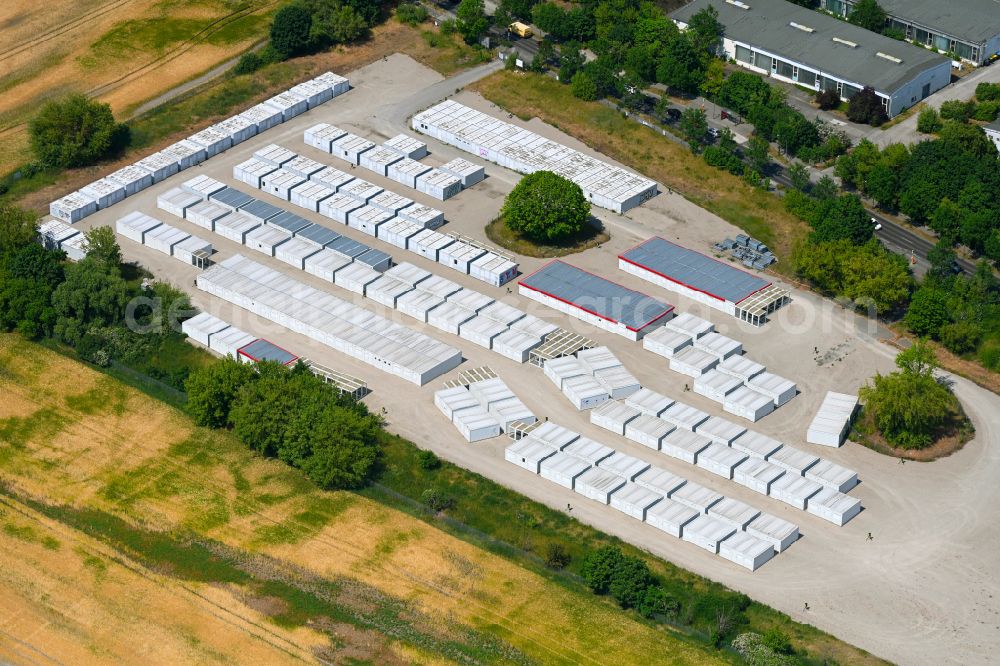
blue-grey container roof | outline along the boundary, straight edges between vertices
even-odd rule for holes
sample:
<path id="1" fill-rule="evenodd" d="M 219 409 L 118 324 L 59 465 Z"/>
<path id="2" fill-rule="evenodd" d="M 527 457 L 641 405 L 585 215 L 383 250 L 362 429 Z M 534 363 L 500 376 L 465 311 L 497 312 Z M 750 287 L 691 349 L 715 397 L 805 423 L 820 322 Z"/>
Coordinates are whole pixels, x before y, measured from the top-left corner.
<path id="1" fill-rule="evenodd" d="M 622 324 L 637 332 L 673 311 L 673 306 L 558 260 L 550 263 L 520 281 L 521 285 L 571 305 L 609 321 Z"/>
<path id="2" fill-rule="evenodd" d="M 313 224 L 296 232 L 295 235 L 311 242 L 321 247 L 325 247 L 342 237 L 342 235 L 326 227 L 319 224 Z"/>
<path id="3" fill-rule="evenodd" d="M 241 207 L 241 210 L 259 219 L 270 221 L 271 218 L 275 218 L 283 212 L 282 209 L 263 201 L 256 200 Z"/>
<path id="4" fill-rule="evenodd" d="M 298 359 L 298 357 L 290 352 L 264 339 L 258 339 L 240 348 L 238 352 L 255 361 L 274 361 L 286 365 Z"/>
<path id="5" fill-rule="evenodd" d="M 329 248 L 353 259 L 358 256 L 369 250 L 370 247 L 362 243 L 353 240 L 347 237 L 343 236 L 328 245 Z"/>
<path id="6" fill-rule="evenodd" d="M 355 257 L 355 261 L 374 267 L 382 264 L 387 261 L 391 261 L 391 255 L 380 250 L 370 248 L 365 252 Z"/>
<path id="7" fill-rule="evenodd" d="M 718 299 L 738 303 L 754 293 L 770 285 L 769 281 L 697 252 L 675 244 L 660 237 L 652 237 L 620 255 L 623 260 L 654 273 L 668 280 Z"/>
<path id="8" fill-rule="evenodd" d="M 210 195 L 210 199 L 234 208 L 239 209 L 255 201 L 255 198 L 239 190 L 229 187 L 225 188 Z"/>
<path id="9" fill-rule="evenodd" d="M 279 214 L 267 220 L 268 225 L 280 227 L 294 234 L 307 227 L 313 225 L 309 221 L 289 211 L 282 210 Z"/>

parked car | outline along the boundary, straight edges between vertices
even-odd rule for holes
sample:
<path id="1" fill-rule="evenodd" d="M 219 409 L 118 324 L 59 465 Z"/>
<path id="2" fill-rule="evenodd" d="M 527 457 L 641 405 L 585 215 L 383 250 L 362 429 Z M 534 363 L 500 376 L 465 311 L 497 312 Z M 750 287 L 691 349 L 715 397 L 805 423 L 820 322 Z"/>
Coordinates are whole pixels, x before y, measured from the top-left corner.
<path id="1" fill-rule="evenodd" d="M 873 225 L 874 231 L 878 231 L 882 229 L 882 225 L 881 224 L 875 217 L 870 217 L 871 221 Z"/>

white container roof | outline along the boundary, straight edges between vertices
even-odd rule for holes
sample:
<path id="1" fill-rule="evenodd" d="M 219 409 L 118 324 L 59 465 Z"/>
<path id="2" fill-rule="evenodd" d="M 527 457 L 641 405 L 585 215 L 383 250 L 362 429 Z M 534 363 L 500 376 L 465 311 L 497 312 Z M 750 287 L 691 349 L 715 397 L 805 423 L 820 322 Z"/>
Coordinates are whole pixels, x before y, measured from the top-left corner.
<path id="1" fill-rule="evenodd" d="M 673 492 L 688 482 L 685 479 L 666 470 L 652 465 L 650 468 L 638 475 L 635 479 L 635 483 L 642 485 L 666 497 L 670 496 Z"/>
<path id="2" fill-rule="evenodd" d="M 754 570 L 759 565 L 761 560 L 768 561 L 774 554 L 774 546 L 769 542 L 759 539 L 744 532 L 739 531 L 724 540 L 719 545 L 719 553 L 722 557 L 747 568 Z"/>
<path id="3" fill-rule="evenodd" d="M 632 511 L 641 512 L 651 507 L 663 499 L 663 496 L 645 487 L 632 483 L 625 483 L 627 484 L 613 494 L 610 502 L 613 507 L 618 508 L 626 512 Z"/>
<path id="4" fill-rule="evenodd" d="M 333 167 L 328 166 L 320 171 L 311 175 L 310 180 L 320 183 L 336 191 L 343 185 L 356 179 L 351 175 Z"/>
<path id="5" fill-rule="evenodd" d="M 193 254 L 199 252 L 203 252 L 212 253 L 213 245 L 211 242 L 193 235 L 186 238 L 175 245 L 175 253 L 181 251 Z"/>
<path id="6" fill-rule="evenodd" d="M 750 359 L 749 357 L 741 355 L 733 355 L 720 362 L 717 368 L 719 371 L 742 379 L 745 381 L 765 371 L 765 366 Z"/>
<path id="7" fill-rule="evenodd" d="M 536 439 L 544 442 L 558 449 L 562 449 L 568 444 L 580 438 L 579 434 L 553 422 L 548 421 L 543 423 L 528 434 L 529 438 Z"/>
<path id="8" fill-rule="evenodd" d="M 665 528 L 676 535 L 682 527 L 694 520 L 700 515 L 699 511 L 685 504 L 665 498 L 647 510 L 646 522 L 661 529 Z"/>
<path id="9" fill-rule="evenodd" d="M 580 362 L 592 372 L 602 369 L 617 367 L 622 365 L 616 356 L 607 347 L 601 346 L 578 351 L 576 355 Z"/>
<path id="10" fill-rule="evenodd" d="M 190 234 L 166 224 L 160 224 L 145 233 L 144 240 L 146 245 L 151 246 L 155 243 L 169 247 L 174 245 L 185 239 L 189 238 Z"/>
<path id="11" fill-rule="evenodd" d="M 658 416 L 675 403 L 673 400 L 648 388 L 642 388 L 625 398 L 625 404 L 638 410 L 644 414 Z"/>
<path id="12" fill-rule="evenodd" d="M 672 357 L 671 363 L 676 362 L 704 372 L 714 367 L 718 360 L 718 356 L 702 349 L 696 348 L 692 346 L 684 348 Z"/>
<path id="13" fill-rule="evenodd" d="M 610 400 L 592 410 L 590 416 L 591 422 L 597 422 L 594 420 L 604 419 L 619 424 L 624 424 L 634 419 L 640 415 L 640 411 L 631 407 L 620 401 L 614 400 Z"/>
<path id="14" fill-rule="evenodd" d="M 796 384 L 790 380 L 775 374 L 765 371 L 748 380 L 748 385 L 758 391 L 771 395 L 777 395 L 796 389 Z"/>
<path id="15" fill-rule="evenodd" d="M 767 461 L 750 456 L 738 466 L 734 471 L 733 479 L 741 485 L 752 487 L 761 485 L 766 489 L 776 480 L 786 473 L 785 469 Z"/>
<path id="16" fill-rule="evenodd" d="M 819 483 L 794 474 L 787 473 L 771 484 L 771 496 L 804 509 L 807 499 L 825 488 Z"/>
<path id="17" fill-rule="evenodd" d="M 482 166 L 473 163 L 461 158 L 456 158 L 439 167 L 441 170 L 463 177 L 474 175 L 485 170 Z"/>
<path id="18" fill-rule="evenodd" d="M 703 467 L 732 468 L 747 459 L 747 454 L 733 449 L 723 444 L 714 442 L 698 453 L 697 461 L 698 467 Z"/>
<path id="19" fill-rule="evenodd" d="M 590 462 L 592 464 L 596 464 L 600 461 L 615 453 L 614 449 L 586 437 L 579 437 L 563 446 L 563 451 L 569 454 Z"/>
<path id="20" fill-rule="evenodd" d="M 682 313 L 663 324 L 667 328 L 685 334 L 693 338 L 698 338 L 706 334 L 715 330 L 712 323 L 704 319 L 690 313 Z"/>
<path id="21" fill-rule="evenodd" d="M 384 274 L 395 278 L 412 286 L 414 286 L 433 275 L 428 271 L 418 267 L 408 262 L 402 262 L 387 270 Z"/>
<path id="22" fill-rule="evenodd" d="M 804 477 L 845 493 L 858 483 L 858 474 L 854 471 L 825 459 L 821 460 L 805 471 Z"/>
<path id="23" fill-rule="evenodd" d="M 701 435 L 708 437 L 714 441 L 723 443 L 727 446 L 738 437 L 746 432 L 745 428 L 720 417 L 712 417 L 708 419 L 696 427 L 695 432 Z"/>
<path id="24" fill-rule="evenodd" d="M 768 457 L 768 461 L 796 474 L 800 476 L 808 469 L 815 464 L 819 462 L 820 458 L 812 454 L 790 446 L 786 445 Z"/>
<path id="25" fill-rule="evenodd" d="M 151 172 L 147 169 L 136 164 L 130 164 L 115 171 L 106 177 L 125 186 L 151 178 Z"/>
<path id="26" fill-rule="evenodd" d="M 419 289 L 443 299 L 461 290 L 461 286 L 452 281 L 437 275 L 431 275 L 430 277 L 420 282 L 417 287 Z"/>
<path id="27" fill-rule="evenodd" d="M 660 415 L 661 418 L 675 425 L 679 428 L 693 431 L 700 424 L 709 418 L 709 414 L 692 406 L 680 402 L 676 402 Z"/>
<path id="28" fill-rule="evenodd" d="M 633 431 L 654 439 L 660 440 L 671 432 L 676 429 L 673 425 L 654 416 L 644 414 L 640 416 L 640 411 L 621 403 L 617 403 L 630 414 L 636 415 L 635 417 L 625 424 L 626 431 L 625 436 L 631 439 L 635 438 L 629 436 L 629 431 Z"/>
<path id="29" fill-rule="evenodd" d="M 695 348 L 702 349 L 718 357 L 723 358 L 738 353 L 742 350 L 742 344 L 738 341 L 716 332 L 709 332 L 694 340 L 693 344 Z"/>
<path id="30" fill-rule="evenodd" d="M 715 550 L 718 543 L 728 538 L 735 532 L 735 528 L 724 522 L 706 515 L 701 515 L 685 526 L 683 536 L 686 541 L 691 541 L 703 547 L 712 546 L 711 550 Z"/>
<path id="31" fill-rule="evenodd" d="M 742 530 L 756 518 L 761 515 L 761 512 L 748 504 L 739 500 L 727 497 L 726 497 L 708 509 L 708 515 L 724 521 Z"/>
<path id="32" fill-rule="evenodd" d="M 582 401 L 605 396 L 610 397 L 609 393 L 591 376 L 583 375 L 566 378 L 562 383 L 562 392 L 572 399 Z"/>
<path id="33" fill-rule="evenodd" d="M 573 478 L 580 475 L 592 466 L 589 462 L 561 451 L 557 451 L 555 454 L 545 459 L 541 464 L 541 475 L 549 480 L 560 478 Z"/>
<path id="34" fill-rule="evenodd" d="M 772 543 L 778 551 L 784 549 L 798 538 L 799 531 L 796 525 L 778 517 L 767 513 L 762 513 L 759 517 L 750 523 L 745 530 L 747 534 Z"/>
<path id="35" fill-rule="evenodd" d="M 602 469 L 594 467 L 588 470 L 581 475 L 577 480 L 576 485 L 576 489 L 589 496 L 610 494 L 621 488 L 625 483 L 625 479 L 617 475 Z"/>
<path id="36" fill-rule="evenodd" d="M 703 513 L 710 507 L 723 498 L 723 495 L 711 489 L 691 481 L 689 481 L 671 494 L 671 499 L 678 502 L 685 504 Z"/>
<path id="37" fill-rule="evenodd" d="M 602 460 L 597 463 L 600 468 L 609 471 L 630 481 L 643 472 L 650 468 L 650 464 L 638 458 L 619 452 L 615 452 L 614 454 Z"/>
<path id="38" fill-rule="evenodd" d="M 384 142 L 382 145 L 397 152 L 407 155 L 415 151 L 422 149 L 426 149 L 426 144 L 416 138 L 403 133 L 401 133 Z"/>
<path id="39" fill-rule="evenodd" d="M 749 430 L 732 441 L 731 446 L 735 449 L 759 458 L 765 459 L 784 445 L 779 441 L 755 431 Z"/>
<path id="40" fill-rule="evenodd" d="M 394 212 L 394 213 L 413 204 L 413 200 L 391 191 L 386 190 L 371 199 L 369 203 L 373 206 Z"/>
<path id="41" fill-rule="evenodd" d="M 808 498 L 807 511 L 836 524 L 843 525 L 861 510 L 861 503 L 860 499 L 849 496 L 829 487 L 823 487 L 820 491 Z"/>
<path id="42" fill-rule="evenodd" d="M 297 157 L 296 153 L 279 145 L 272 143 L 254 152 L 253 155 L 262 160 L 281 166 Z"/>
<path id="43" fill-rule="evenodd" d="M 494 299 L 483 294 L 470 289 L 463 289 L 460 291 L 452 294 L 447 297 L 448 301 L 467 308 L 477 312 L 494 303 Z"/>

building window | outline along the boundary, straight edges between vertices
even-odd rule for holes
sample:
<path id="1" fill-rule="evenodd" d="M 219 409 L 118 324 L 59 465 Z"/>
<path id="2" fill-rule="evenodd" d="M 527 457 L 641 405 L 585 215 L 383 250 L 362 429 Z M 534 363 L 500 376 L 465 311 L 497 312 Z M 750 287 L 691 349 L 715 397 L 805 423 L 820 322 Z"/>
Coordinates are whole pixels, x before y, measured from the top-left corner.
<path id="1" fill-rule="evenodd" d="M 793 77 L 793 66 L 789 63 L 775 59 L 775 66 L 774 70 L 777 75 L 790 79 Z"/>
<path id="2" fill-rule="evenodd" d="M 809 87 L 815 87 L 816 79 L 816 74 L 808 70 L 802 69 L 798 69 L 798 82 Z"/>
<path id="3" fill-rule="evenodd" d="M 841 97 L 849 100 L 859 92 L 860 92 L 860 88 L 844 83 L 841 90 Z"/>
<path id="4" fill-rule="evenodd" d="M 822 77 L 822 89 L 825 91 L 837 91 L 839 95 L 839 84 L 836 80 L 826 77 Z"/>
<path id="5" fill-rule="evenodd" d="M 975 61 L 975 48 L 965 42 L 956 41 L 954 51 L 959 57 L 966 60 Z"/>
<path id="6" fill-rule="evenodd" d="M 915 41 L 921 44 L 929 44 L 931 35 L 928 31 L 916 27 L 914 41 Z"/>
<path id="7" fill-rule="evenodd" d="M 743 46 L 737 45 L 735 47 L 735 60 L 749 64 L 753 64 L 753 52 L 748 48 Z"/>
<path id="8" fill-rule="evenodd" d="M 933 36 L 933 43 L 934 47 L 941 51 L 946 52 L 950 50 L 950 40 L 946 37 L 938 35 Z"/>

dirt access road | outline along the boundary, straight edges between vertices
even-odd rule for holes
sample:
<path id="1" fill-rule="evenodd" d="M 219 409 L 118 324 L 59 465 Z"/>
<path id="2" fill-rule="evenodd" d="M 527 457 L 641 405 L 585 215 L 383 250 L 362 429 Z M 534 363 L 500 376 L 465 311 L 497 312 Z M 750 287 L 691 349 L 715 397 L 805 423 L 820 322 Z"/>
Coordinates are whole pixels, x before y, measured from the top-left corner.
<path id="1" fill-rule="evenodd" d="M 418 388 L 194 289 L 195 269 L 124 238 L 120 240 L 125 255 L 190 293 L 196 306 L 316 361 L 366 379 L 374 392 L 366 400 L 373 409 L 387 408 L 390 429 L 455 462 L 555 508 L 573 507 L 572 516 L 648 549 L 652 553 L 732 587 L 885 658 L 905 664 L 988 664 L 1000 650 L 1000 580 L 993 574 L 1000 564 L 1000 530 L 993 515 L 1000 506 L 999 397 L 958 378 L 955 387 L 976 427 L 978 436 L 960 452 L 934 463 L 904 465 L 852 443 L 833 450 L 804 443 L 805 429 L 827 390 L 854 392 L 876 371 L 891 371 L 894 350 L 877 340 L 878 329 L 814 294 L 793 290 L 793 302 L 759 330 L 618 271 L 615 255 L 654 233 L 702 251 L 737 229 L 674 194 L 663 193 L 624 216 L 594 209 L 613 237 L 603 246 L 568 258 L 569 262 L 713 320 L 720 332 L 741 340 L 749 356 L 797 382 L 801 394 L 752 428 L 858 471 L 863 483 L 851 493 L 861 499 L 866 511 L 842 528 L 593 426 L 585 413 L 577 412 L 536 367 L 514 363 L 480 347 L 417 322 L 156 209 L 156 195 L 195 175 L 206 174 L 247 191 L 232 178 L 232 168 L 262 146 L 273 142 L 348 171 L 347 164 L 304 145 L 301 132 L 317 122 L 327 122 L 377 141 L 406 130 L 405 117 L 431 103 L 427 89 L 453 95 L 458 87 L 405 56 L 397 55 L 350 73 L 353 91 L 85 220 L 83 227 L 109 223 L 135 209 L 213 241 L 220 261 L 238 252 L 461 349 L 466 359 L 461 369 L 490 364 L 536 414 L 798 524 L 804 538 L 754 574 L 503 461 L 504 438 L 468 445 L 433 406 L 432 394 L 447 376 Z M 668 370 L 663 359 L 620 337 L 596 329 L 501 289 L 492 287 L 339 225 L 337 231 L 390 252 L 397 262 L 407 261 L 607 344 L 644 385 L 716 415 L 723 415 L 717 404 L 683 389 L 690 379 Z M 487 179 L 443 204 L 359 167 L 355 175 L 445 211 L 448 230 L 485 240 L 483 225 L 493 218 L 519 176 L 487 162 Z M 478 163 L 478 158 L 430 139 L 429 164 L 436 165 L 460 156 Z M 594 151 L 541 122 L 505 118 L 589 153 Z M 255 195 L 327 226 L 331 221 L 255 191 Z M 500 112 L 476 95 L 461 92 L 456 99 L 499 116 Z M 521 269 L 526 275 L 542 264 L 542 260 L 521 258 Z"/>

